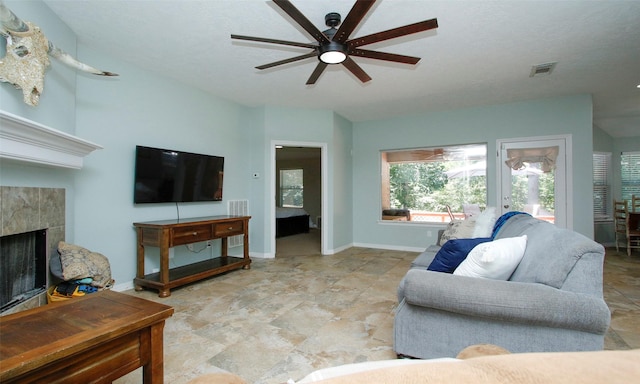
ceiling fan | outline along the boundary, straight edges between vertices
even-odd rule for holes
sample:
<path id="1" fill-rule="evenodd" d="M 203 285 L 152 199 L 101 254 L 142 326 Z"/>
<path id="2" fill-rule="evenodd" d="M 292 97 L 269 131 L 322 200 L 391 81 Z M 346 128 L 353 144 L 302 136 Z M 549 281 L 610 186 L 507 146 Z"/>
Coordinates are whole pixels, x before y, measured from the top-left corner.
<path id="1" fill-rule="evenodd" d="M 301 47 L 313 49 L 309 53 L 255 67 L 261 70 L 310 58 L 317 57 L 319 62 L 306 83 L 308 85 L 315 84 L 318 79 L 328 65 L 341 64 L 357 77 L 363 83 L 372 79 L 355 61 L 351 57 L 361 57 L 415 65 L 421 58 L 363 49 L 359 47 L 428 30 L 437 28 L 438 24 L 435 18 L 357 38 L 349 39 L 350 35 L 374 4 L 376 0 L 357 0 L 341 25 L 341 15 L 334 12 L 325 15 L 325 23 L 330 28 L 322 32 L 317 28 L 288 0 L 272 0 L 278 6 L 315 39 L 318 43 L 302 43 L 268 38 L 245 36 L 232 34 L 230 38 L 234 39 Z"/>

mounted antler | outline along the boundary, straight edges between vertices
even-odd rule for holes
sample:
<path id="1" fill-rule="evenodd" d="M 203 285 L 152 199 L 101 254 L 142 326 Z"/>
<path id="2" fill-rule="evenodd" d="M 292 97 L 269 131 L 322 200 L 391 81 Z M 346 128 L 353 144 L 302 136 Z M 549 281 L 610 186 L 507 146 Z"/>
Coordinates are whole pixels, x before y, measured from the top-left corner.
<path id="1" fill-rule="evenodd" d="M 82 63 L 60 49 L 47 39 L 38 27 L 29 22 L 24 22 L 18 17 L 0 1 L 0 33 L 7 39 L 6 56 L 0 60 L 0 81 L 11 83 L 17 88 L 22 88 L 24 102 L 35 107 L 44 88 L 44 76 L 46 68 L 50 65 L 48 54 L 71 67 L 86 72 L 103 76 L 119 76 L 114 73 L 103 71 Z"/>

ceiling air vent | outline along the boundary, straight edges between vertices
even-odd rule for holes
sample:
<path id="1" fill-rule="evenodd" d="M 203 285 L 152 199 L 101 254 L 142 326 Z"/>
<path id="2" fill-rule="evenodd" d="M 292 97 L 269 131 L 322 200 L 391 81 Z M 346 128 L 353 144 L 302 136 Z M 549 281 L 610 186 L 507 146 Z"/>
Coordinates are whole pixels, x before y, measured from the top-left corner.
<path id="1" fill-rule="evenodd" d="M 558 62 L 550 62 L 552 63 L 548 63 L 540 64 L 532 66 L 531 72 L 530 73 L 530 77 L 532 77 L 540 75 L 547 75 L 551 74 L 557 63 Z"/>

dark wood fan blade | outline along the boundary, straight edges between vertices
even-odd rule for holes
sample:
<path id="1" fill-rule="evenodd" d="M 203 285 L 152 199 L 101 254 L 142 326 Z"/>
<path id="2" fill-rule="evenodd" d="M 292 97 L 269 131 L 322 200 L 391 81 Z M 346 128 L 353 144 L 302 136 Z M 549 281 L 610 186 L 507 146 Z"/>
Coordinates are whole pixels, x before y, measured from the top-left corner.
<path id="1" fill-rule="evenodd" d="M 231 34 L 231 38 L 234 39 L 250 41 L 258 42 L 262 42 L 276 44 L 301 47 L 315 49 L 317 46 L 317 44 L 303 43 L 289 41 L 258 37 L 246 36 Z"/>
<path id="2" fill-rule="evenodd" d="M 369 50 L 359 49 L 355 49 L 350 51 L 348 55 L 368 58 L 388 61 L 414 65 L 418 63 L 421 58 L 403 55 L 381 52 Z"/>
<path id="3" fill-rule="evenodd" d="M 330 42 L 328 38 L 301 13 L 290 1 L 286 0 L 272 0 L 277 5 L 284 11 L 306 31 L 314 38 L 319 42 L 324 44 Z"/>
<path id="4" fill-rule="evenodd" d="M 364 17 L 368 11 L 374 4 L 376 0 L 358 0 L 349 12 L 337 31 L 332 40 L 341 43 L 345 43 L 350 35 Z"/>
<path id="5" fill-rule="evenodd" d="M 424 21 L 392 29 L 353 39 L 347 42 L 349 49 L 382 41 L 420 32 L 437 28 L 438 26 L 437 19 L 433 19 Z"/>
<path id="6" fill-rule="evenodd" d="M 314 50 L 314 52 L 283 60 L 255 67 L 257 69 L 262 70 L 277 66 L 294 62 L 298 61 L 312 57 L 317 57 L 317 54 Z"/>
<path id="7" fill-rule="evenodd" d="M 309 78 L 306 83 L 306 85 L 311 85 L 315 84 L 318 79 L 328 65 L 329 64 L 327 64 L 323 62 L 319 62 L 315 69 Z"/>
<path id="8" fill-rule="evenodd" d="M 349 57 L 347 57 L 347 58 L 342 64 L 359 79 L 363 83 L 367 82 L 371 80 L 371 77 L 354 61 Z"/>

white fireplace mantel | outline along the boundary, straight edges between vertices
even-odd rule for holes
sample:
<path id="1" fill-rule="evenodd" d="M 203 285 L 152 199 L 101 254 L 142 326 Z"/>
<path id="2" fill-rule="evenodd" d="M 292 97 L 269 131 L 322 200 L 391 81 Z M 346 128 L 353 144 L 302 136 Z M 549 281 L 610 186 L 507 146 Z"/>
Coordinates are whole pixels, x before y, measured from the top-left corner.
<path id="1" fill-rule="evenodd" d="M 49 166 L 78 169 L 82 168 L 84 157 L 97 149 L 103 148 L 99 145 L 13 114 L 0 110 L 0 158 L 33 163 Z"/>

